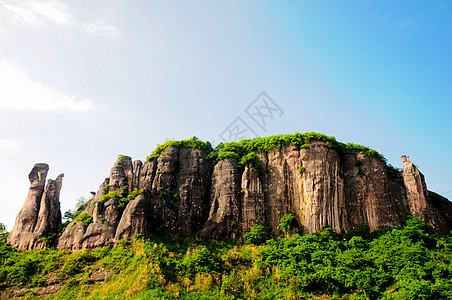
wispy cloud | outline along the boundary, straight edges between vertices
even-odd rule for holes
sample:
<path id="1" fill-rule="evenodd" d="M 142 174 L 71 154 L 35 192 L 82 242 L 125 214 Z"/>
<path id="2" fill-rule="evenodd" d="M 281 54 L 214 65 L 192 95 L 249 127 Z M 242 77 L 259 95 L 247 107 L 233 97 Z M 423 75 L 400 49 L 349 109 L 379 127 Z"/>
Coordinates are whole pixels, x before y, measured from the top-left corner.
<path id="1" fill-rule="evenodd" d="M 30 78 L 25 70 L 4 59 L 0 61 L 0 110 L 23 110 L 46 111 L 88 111 L 96 109 L 95 105 L 92 101 L 85 99 L 79 99 L 64 92 L 41 83 Z"/>
<path id="2" fill-rule="evenodd" d="M 0 8 L 4 10 L 4 15 L 10 23 L 21 24 L 38 28 L 44 28 L 53 25 L 68 26 L 85 33 L 91 35 L 101 36 L 113 39 L 118 39 L 121 35 L 121 30 L 113 24 L 108 22 L 104 17 L 99 17 L 93 20 L 79 20 L 75 17 L 77 12 L 66 3 L 54 0 L 26 1 L 22 1 L 13 3 L 0 0 Z"/>

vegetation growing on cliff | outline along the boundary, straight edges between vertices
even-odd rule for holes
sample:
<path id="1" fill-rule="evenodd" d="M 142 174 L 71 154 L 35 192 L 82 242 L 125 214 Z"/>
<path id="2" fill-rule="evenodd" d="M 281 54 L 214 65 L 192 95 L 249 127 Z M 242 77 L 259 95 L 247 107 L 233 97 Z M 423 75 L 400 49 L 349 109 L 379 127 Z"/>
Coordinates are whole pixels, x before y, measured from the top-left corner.
<path id="1" fill-rule="evenodd" d="M 84 222 L 85 225 L 87 226 L 92 223 L 93 219 L 93 216 L 85 212 L 83 212 L 77 216 L 74 220 L 73 222 L 75 223 Z"/>
<path id="2" fill-rule="evenodd" d="M 336 233 L 328 226 L 318 233 L 304 235 L 294 234 L 289 238 L 269 239 L 262 227 L 256 224 L 244 240 L 245 244 L 238 240 L 223 242 L 214 241 L 205 242 L 160 236 L 130 241 L 121 241 L 113 248 L 106 247 L 72 253 L 48 248 L 42 250 L 18 251 L 6 243 L 6 234 L 0 234 L 0 282 L 15 285 L 12 288 L 45 286 L 48 278 L 58 276 L 62 281 L 63 288 L 49 299 L 111 299 L 115 298 L 146 299 L 286 299 L 319 297 L 323 299 L 452 299 L 452 237 L 431 235 L 426 232 L 424 224 L 417 218 L 408 216 L 402 228 L 370 233 L 367 226 L 362 226 L 346 235 Z M 116 273 L 104 283 L 94 283 L 90 276 L 101 271 L 112 271 Z M 31 293 L 28 299 L 37 299 Z"/>
<path id="3" fill-rule="evenodd" d="M 205 142 L 200 140 L 196 137 L 192 137 L 192 138 L 185 140 L 175 141 L 177 140 L 168 140 L 164 143 L 160 145 L 155 149 L 151 155 L 146 158 L 146 161 L 148 161 L 152 158 L 158 157 L 164 155 L 165 155 L 164 150 L 168 148 L 175 148 L 180 149 L 187 148 L 203 150 L 208 152 L 212 151 L 212 147 L 210 143 L 211 142 Z"/>
<path id="4" fill-rule="evenodd" d="M 239 162 L 238 167 L 244 167 L 247 162 L 251 161 L 255 170 L 261 170 L 261 162 L 257 153 L 264 153 L 273 148 L 278 149 L 282 146 L 288 144 L 298 146 L 301 150 L 310 148 L 309 143 L 314 140 L 325 142 L 325 147 L 334 149 L 340 153 L 351 151 L 364 155 L 377 157 L 386 163 L 387 161 L 385 157 L 374 149 L 359 144 L 338 142 L 334 137 L 314 132 L 309 132 L 305 133 L 300 133 L 280 135 L 276 135 L 265 137 L 259 137 L 252 139 L 245 139 L 235 142 L 220 143 L 214 149 L 209 142 L 204 142 L 195 137 L 185 140 L 178 141 L 172 140 L 167 141 L 163 144 L 158 146 L 151 155 L 146 158 L 147 161 L 160 156 L 165 155 L 165 149 L 170 148 L 190 148 L 203 150 L 207 152 L 207 158 L 214 163 L 224 159 L 235 159 Z M 389 165 L 388 168 L 391 176 L 397 175 L 398 169 Z"/>

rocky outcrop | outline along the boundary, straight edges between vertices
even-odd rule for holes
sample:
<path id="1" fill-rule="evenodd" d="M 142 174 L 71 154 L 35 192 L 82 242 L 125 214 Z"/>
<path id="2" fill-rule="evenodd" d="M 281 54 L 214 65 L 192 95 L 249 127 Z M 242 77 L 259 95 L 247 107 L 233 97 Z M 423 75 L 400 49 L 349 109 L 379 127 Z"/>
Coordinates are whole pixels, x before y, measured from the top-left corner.
<path id="1" fill-rule="evenodd" d="M 227 239 L 239 237 L 238 236 L 239 223 L 241 214 L 241 202 L 239 197 L 240 187 L 240 174 L 237 167 L 237 159 L 226 159 L 221 161 L 215 166 L 212 177 L 211 199 L 212 199 L 210 210 L 209 217 L 201 233 L 200 237 L 204 239 L 212 238 L 215 239 Z"/>
<path id="2" fill-rule="evenodd" d="M 136 234 L 141 234 L 149 232 L 151 228 L 150 219 L 148 216 L 150 215 L 150 202 L 148 198 L 143 195 L 139 195 L 136 199 L 129 204 L 125 210 L 119 224 L 115 234 L 115 241 L 118 241 L 122 239 L 129 239 L 134 238 Z"/>
<path id="3" fill-rule="evenodd" d="M 41 237 L 45 237 L 48 233 L 52 232 L 56 233 L 58 231 L 58 227 L 61 222 L 62 217 L 61 215 L 59 198 L 62 185 L 63 174 L 60 174 L 56 180 L 49 179 L 44 191 L 43 195 L 41 199 L 40 208 L 37 223 L 34 230 L 35 245 L 34 248 L 38 248 L 40 249 L 46 247 Z"/>
<path id="4" fill-rule="evenodd" d="M 131 157 L 120 155 L 110 171 L 110 177 L 103 182 L 94 198 L 90 200 L 80 214 L 84 213 L 92 217 L 92 221 L 89 225 L 82 222 L 70 224 L 59 239 L 58 248 L 75 250 L 113 244 L 121 239 L 133 238 L 137 234 L 148 234 L 160 230 L 186 237 L 200 231 L 207 218 L 212 168 L 211 164 L 206 158 L 206 152 L 196 149 L 175 149 L 169 148 L 161 156 L 153 158 L 146 162 L 136 161 L 132 164 Z M 126 198 L 135 191 L 143 194 L 131 199 Z"/>
<path id="5" fill-rule="evenodd" d="M 138 160 L 133 162 L 129 156 L 120 155 L 111 169 L 109 178 L 105 179 L 99 189 L 83 208 L 76 213 L 80 216 L 69 225 L 58 240 L 58 248 L 75 250 L 100 246 L 110 246 L 122 239 L 134 238 L 136 234 L 150 235 L 162 231 L 183 237 L 198 237 L 202 239 L 236 239 L 245 233 L 255 224 L 266 225 L 275 236 L 283 234 L 279 227 L 280 219 L 290 212 L 295 216 L 298 230 L 308 233 L 320 231 L 323 226 L 331 226 L 336 232 L 346 232 L 366 223 L 372 231 L 395 226 L 401 223 L 407 210 L 422 219 L 431 231 L 444 233 L 452 229 L 452 204 L 447 199 L 428 191 L 423 176 L 406 155 L 402 157 L 404 167 L 402 172 L 390 167 L 377 155 L 367 155 L 358 150 L 342 150 L 323 141 L 311 140 L 307 145 L 287 144 L 253 154 L 253 160 L 243 163 L 234 158 L 223 159 L 213 164 L 209 159 L 207 151 L 190 148 L 167 148 L 144 163 Z M 48 165 L 36 164 L 30 174 L 31 188 L 24 207 L 18 216 L 15 227 L 9 237 L 14 246 L 24 249 L 43 247 L 42 237 L 55 229 L 61 217 L 58 199 L 62 176 L 44 186 Z"/>
<path id="6" fill-rule="evenodd" d="M 68 226 L 59 239 L 57 248 L 76 250 L 101 246 L 112 246 L 115 242 L 116 229 L 121 219 L 124 208 L 119 208 L 119 195 L 124 189 L 127 195 L 133 187 L 133 166 L 130 156 L 119 155 L 117 160 L 111 169 L 109 178 L 105 179 L 95 196 L 87 203 L 82 211 L 76 212 L 80 215 L 83 214 L 93 219 L 86 221 L 81 220 L 77 223 L 77 219 Z"/>
<path id="7" fill-rule="evenodd" d="M 413 165 L 408 156 L 402 156 L 403 168 L 403 178 L 406 189 L 407 200 L 410 208 L 410 212 L 422 220 L 430 228 L 439 233 L 447 233 L 450 227 L 446 219 L 442 216 L 438 210 L 438 208 L 433 205 L 429 195 L 423 174 L 418 169 L 415 165 Z"/>
<path id="8" fill-rule="evenodd" d="M 8 237 L 8 242 L 17 248 L 22 249 L 29 249 L 44 248 L 44 243 L 42 238 L 57 230 L 58 226 L 61 222 L 61 216 L 59 198 L 62 182 L 63 174 L 59 175 L 56 180 L 49 180 L 46 187 L 45 183 L 49 166 L 43 163 L 39 163 L 34 165 L 29 175 L 29 179 L 31 184 L 25 203 L 18 215 L 17 215 L 15 224 L 11 232 Z"/>

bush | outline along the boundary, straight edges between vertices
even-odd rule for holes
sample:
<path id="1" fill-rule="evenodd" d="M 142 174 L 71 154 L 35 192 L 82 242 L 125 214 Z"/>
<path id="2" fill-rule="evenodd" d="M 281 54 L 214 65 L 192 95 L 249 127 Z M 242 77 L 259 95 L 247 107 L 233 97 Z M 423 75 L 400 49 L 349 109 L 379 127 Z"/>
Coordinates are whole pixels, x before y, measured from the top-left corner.
<path id="1" fill-rule="evenodd" d="M 249 153 L 240 158 L 238 165 L 238 167 L 244 168 L 248 162 L 251 162 L 254 170 L 257 172 L 260 172 L 262 168 L 261 162 L 258 155 L 256 153 L 252 152 L 250 153 Z"/>
<path id="2" fill-rule="evenodd" d="M 146 158 L 146 161 L 149 161 L 150 159 L 158 157 L 164 155 L 164 151 L 168 148 L 176 148 L 180 149 L 187 148 L 203 150 L 209 153 L 213 150 L 211 145 L 210 142 L 204 142 L 200 140 L 196 137 L 195 136 L 191 138 L 186 140 L 177 141 L 173 140 L 169 140 L 167 141 L 163 144 L 158 146 L 151 155 Z"/>
<path id="3" fill-rule="evenodd" d="M 120 198 L 120 196 L 119 192 L 115 191 L 112 191 L 107 194 L 102 196 L 101 196 L 100 200 L 103 204 L 104 203 L 109 200 L 111 199 Z"/>
<path id="4" fill-rule="evenodd" d="M 206 273 L 216 273 L 220 270 L 220 265 L 217 257 L 213 254 L 210 251 L 207 247 L 203 246 L 202 248 L 196 249 L 191 252 L 189 251 L 186 256 L 183 262 L 187 274 Z"/>
<path id="5" fill-rule="evenodd" d="M 292 212 L 290 212 L 282 217 L 279 224 L 279 228 L 286 234 L 288 234 L 291 229 L 297 227 L 297 222 L 295 216 Z"/>
<path id="6" fill-rule="evenodd" d="M 245 233 L 243 237 L 246 244 L 250 244 L 259 245 L 264 244 L 270 237 L 263 226 L 255 224 L 254 224 L 250 230 L 249 232 Z"/>
<path id="7" fill-rule="evenodd" d="M 73 222 L 76 223 L 82 222 L 87 226 L 93 222 L 93 216 L 85 212 L 83 212 L 75 218 Z"/>

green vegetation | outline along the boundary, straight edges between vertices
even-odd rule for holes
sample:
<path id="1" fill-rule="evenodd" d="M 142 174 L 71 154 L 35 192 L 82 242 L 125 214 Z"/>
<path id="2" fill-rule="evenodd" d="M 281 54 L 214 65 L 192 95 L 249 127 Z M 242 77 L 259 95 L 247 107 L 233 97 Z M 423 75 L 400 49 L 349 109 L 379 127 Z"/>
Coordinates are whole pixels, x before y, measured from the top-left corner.
<path id="1" fill-rule="evenodd" d="M 84 222 L 85 225 L 87 226 L 93 222 L 93 216 L 85 212 L 83 212 L 77 216 L 74 220 L 73 222 L 75 223 Z"/>
<path id="2" fill-rule="evenodd" d="M 133 200 L 139 195 L 143 193 L 143 191 L 142 189 L 138 190 L 139 189 L 135 188 L 134 189 L 131 193 L 131 194 L 123 194 L 121 191 L 121 197 L 119 200 L 118 208 L 125 208 L 130 201 Z"/>
<path id="3" fill-rule="evenodd" d="M 125 185 L 121 190 L 120 192 L 120 196 L 123 197 L 127 197 L 128 193 L 129 195 L 129 191 L 128 191 L 129 189 L 128 185 Z"/>
<path id="4" fill-rule="evenodd" d="M 300 166 L 298 169 L 298 173 L 302 176 L 303 175 L 305 171 L 305 167 L 304 166 Z"/>
<path id="5" fill-rule="evenodd" d="M 105 193 L 109 193 L 110 185 L 108 184 L 107 183 L 104 187 L 104 191 Z"/>
<path id="6" fill-rule="evenodd" d="M 361 175 L 365 175 L 365 169 L 361 168 L 360 169 L 359 167 L 358 172 L 357 174 L 363 176 Z"/>
<path id="7" fill-rule="evenodd" d="M 46 249 L 29 251 L 16 250 L 6 243 L 6 234 L 0 235 L 0 283 L 17 284 L 16 289 L 44 286 L 47 279 L 56 275 L 66 279 L 61 290 L 46 299 L 252 299 L 448 299 L 452 299 L 452 235 L 440 236 L 428 234 L 423 223 L 415 217 L 409 215 L 401 228 L 369 233 L 369 227 L 364 225 L 346 234 L 337 234 L 328 226 L 318 233 L 302 235 L 295 234 L 288 238 L 270 239 L 263 243 L 265 237 L 243 241 L 237 240 L 222 242 L 217 241 L 205 242 L 160 236 L 153 236 L 146 239 L 142 236 L 132 241 L 121 241 L 113 248 L 106 247 L 72 253 L 65 250 Z M 89 276 L 101 270 L 112 271 L 116 273 L 104 283 L 93 283 Z M 250 231 L 260 236 L 264 231 L 262 226 L 256 225 Z M 29 294 L 29 299 L 37 299 L 36 295 Z"/>
<path id="8" fill-rule="evenodd" d="M 113 191 L 109 192 L 109 193 L 102 196 L 101 196 L 100 200 L 103 204 L 104 203 L 109 200 L 112 199 L 119 198 L 120 196 L 119 192 L 115 191 Z"/>
<path id="9" fill-rule="evenodd" d="M 117 158 L 117 162 L 123 160 L 124 159 L 128 159 L 129 160 L 132 158 L 129 156 L 121 156 Z"/>
<path id="10" fill-rule="evenodd" d="M 310 149 L 309 143 L 314 140 L 325 141 L 325 147 L 334 149 L 341 153 L 348 151 L 353 151 L 359 154 L 377 157 L 386 163 L 385 157 L 376 151 L 365 146 L 352 143 L 346 143 L 338 142 L 334 137 L 314 132 L 308 132 L 306 133 L 300 133 L 280 135 L 275 135 L 267 137 L 260 137 L 252 139 L 245 139 L 237 142 L 219 143 L 214 150 L 209 142 L 204 142 L 195 137 L 190 139 L 181 141 L 169 140 L 163 144 L 158 146 L 151 155 L 146 158 L 146 161 L 167 154 L 163 151 L 168 148 L 186 148 L 199 149 L 207 151 L 207 159 L 215 163 L 224 159 L 237 159 L 239 163 L 239 167 L 244 167 L 248 161 L 253 161 L 255 171 L 260 169 L 260 162 L 258 154 L 262 154 L 273 148 L 278 149 L 283 145 L 288 144 L 297 146 L 301 149 Z"/>
<path id="11" fill-rule="evenodd" d="M 158 157 L 164 155 L 165 155 L 164 150 L 168 148 L 179 148 L 177 149 L 187 148 L 203 150 L 208 152 L 212 151 L 212 147 L 210 143 L 211 142 L 204 142 L 200 140 L 196 137 L 192 137 L 192 138 L 185 140 L 177 141 L 173 140 L 169 140 L 167 141 L 163 144 L 158 146 L 151 155 L 146 158 L 146 161 L 148 161 L 152 158 Z"/>
<path id="12" fill-rule="evenodd" d="M 400 174 L 402 173 L 402 169 L 395 167 L 390 164 L 388 164 L 387 167 L 387 172 L 388 176 L 391 180 L 395 180 L 399 178 L 400 178 Z"/>
<path id="13" fill-rule="evenodd" d="M 241 157 L 239 162 L 238 165 L 239 168 L 244 168 L 248 162 L 251 162 L 253 168 L 256 172 L 260 172 L 262 168 L 261 163 L 261 162 L 258 155 L 256 153 L 252 152 Z"/>
<path id="14" fill-rule="evenodd" d="M 76 212 L 83 210 L 86 205 L 88 201 L 88 199 L 82 196 L 77 199 L 76 200 Z"/>
<path id="15" fill-rule="evenodd" d="M 262 225 L 253 224 L 252 228 L 248 232 L 244 234 L 243 238 L 245 243 L 251 245 L 251 244 L 256 245 L 261 245 L 265 243 L 266 241 L 270 239 L 270 236 Z"/>
<path id="16" fill-rule="evenodd" d="M 297 227 L 297 222 L 294 214 L 292 213 L 294 212 L 289 212 L 288 214 L 284 215 L 281 219 L 279 224 L 279 228 L 283 231 L 283 233 L 287 235 L 290 231 L 292 229 L 296 227 Z"/>
<path id="17" fill-rule="evenodd" d="M 139 195 L 143 193 L 143 190 L 139 190 L 136 188 L 129 194 L 128 184 L 122 188 L 120 192 L 116 191 L 112 191 L 107 194 L 102 196 L 99 200 L 103 203 L 111 199 L 119 199 L 118 209 L 119 208 L 125 208 L 130 201 L 133 200 Z"/>

